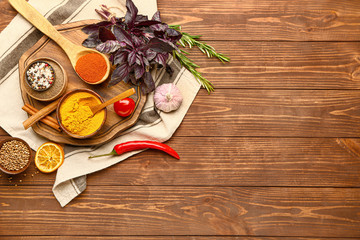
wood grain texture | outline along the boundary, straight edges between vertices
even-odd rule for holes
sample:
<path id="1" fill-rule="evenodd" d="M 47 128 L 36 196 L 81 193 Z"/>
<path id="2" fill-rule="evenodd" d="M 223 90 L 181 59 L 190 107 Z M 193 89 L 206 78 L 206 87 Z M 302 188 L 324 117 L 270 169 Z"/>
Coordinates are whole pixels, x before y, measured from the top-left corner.
<path id="1" fill-rule="evenodd" d="M 334 240 L 334 238 L 304 237 L 253 237 L 231 236 L 140 236 L 141 240 Z M 119 240 L 119 236 L 5 236 L 7 240 L 74 240 L 81 240 L 85 239 L 96 240 Z M 121 240 L 139 240 L 139 236 L 121 236 Z M 346 240 L 358 240 L 358 238 L 346 238 Z"/>
<path id="2" fill-rule="evenodd" d="M 2 128 L 0 126 L 0 136 L 9 136 L 7 132 Z"/>
<path id="3" fill-rule="evenodd" d="M 17 13 L 10 5 L 7 0 L 0 0 L 0 10 L 1 14 L 0 27 L 0 31 L 2 31 L 10 22 Z"/>
<path id="4" fill-rule="evenodd" d="M 359 96 L 360 2 L 355 0 L 261 0 L 195 1 L 157 0 L 164 22 L 183 24 L 183 30 L 192 34 L 202 34 L 204 40 L 221 52 L 231 57 L 231 63 L 223 65 L 214 59 L 208 59 L 194 49 L 190 57 L 200 65 L 205 77 L 215 84 L 216 92 L 209 96 L 202 89 L 180 127 L 168 144 L 180 153 L 181 160 L 177 161 L 158 151 L 148 150 L 108 169 L 88 176 L 88 186 L 84 193 L 64 208 L 60 208 L 51 191 L 56 174 L 39 174 L 32 163 L 25 175 L 16 176 L 9 180 L 6 175 L 0 173 L 0 239 L 13 240 L 80 239 L 211 240 L 345 240 L 360 239 L 360 179 Z M 0 32 L 16 13 L 5 0 L 0 0 Z M 0 141 L 9 135 L 0 128 Z"/>
<path id="5" fill-rule="evenodd" d="M 147 186 L 139 187 L 131 186 L 127 187 L 101 186 L 89 188 L 65 208 L 59 207 L 51 192 L 51 186 L 44 186 L 12 187 L 0 186 L 0 192 L 1 226 L 0 235 L 44 235 L 44 229 L 38 227 L 46 222 L 46 235 L 153 235 L 157 233 L 161 235 L 232 235 L 255 236 L 299 236 L 305 233 L 309 237 L 315 236 L 330 237 L 360 237 L 360 214 L 360 189 L 326 188 L 269 188 L 257 187 L 253 188 L 243 187 L 153 187 Z"/>
<path id="6" fill-rule="evenodd" d="M 207 40 L 242 40 L 313 41 L 358 41 L 360 38 L 360 16 L 356 13 L 360 11 L 360 2 L 356 1 L 338 0 L 315 1 L 309 0 L 301 0 L 297 1 L 287 0 L 258 0 L 254 1 L 242 0 L 212 1 L 199 1 L 186 0 L 182 1 L 158 1 L 159 10 L 161 11 L 163 20 L 171 24 L 179 24 L 183 26 L 183 30 L 195 34 L 204 35 Z"/>
<path id="7" fill-rule="evenodd" d="M 200 65 L 205 77 L 211 81 L 215 86 L 215 90 L 221 88 L 284 89 L 360 89 L 360 46 L 359 42 L 284 42 L 233 41 L 208 41 L 216 50 L 225 54 L 231 58 L 231 63 L 223 64 L 216 59 L 209 59 L 197 49 L 186 49 L 191 53 L 190 58 Z"/>
<path id="8" fill-rule="evenodd" d="M 204 2 L 200 1 L 185 0 L 180 2 L 176 1 L 158 1 L 158 7 L 162 14 L 163 20 L 172 24 L 182 24 L 183 30 L 195 34 L 202 34 L 207 40 L 259 40 L 322 41 L 358 41 L 360 38 L 359 28 L 360 24 L 360 17 L 355 13 L 360 11 L 360 3 L 356 1 L 337 0 L 325 1 L 319 1 L 303 0 L 299 1 L 283 0 L 277 0 L 273 1 L 265 0 L 253 1 L 239 0 L 229 0 L 225 3 L 220 1 L 208 1 Z M 6 0 L 0 0 L 0 7 L 2 14 L 2 21 L 0 27 L 1 31 L 17 13 L 9 6 Z"/>
<path id="9" fill-rule="evenodd" d="M 208 95 L 205 91 L 201 91 L 198 95 L 178 130 L 174 136 L 244 136 L 287 137 L 357 137 L 360 135 L 360 92 L 355 90 L 342 91 L 338 90 L 263 90 L 243 89 L 239 90 L 227 89 L 217 89 L 214 94 Z"/>
<path id="10" fill-rule="evenodd" d="M 161 152 L 153 150 L 148 150 L 111 167 L 88 176 L 88 188 L 95 186 L 119 185 L 138 186 L 148 185 L 153 186 L 159 185 L 215 186 L 295 186 L 330 187 L 360 187 L 360 157 L 354 154 L 355 149 L 351 150 L 353 145 L 358 146 L 360 142 L 358 139 L 314 138 L 254 138 L 250 137 L 240 138 L 212 137 L 175 137 L 167 143 L 179 153 L 181 159 L 178 161 Z M 17 186 L 28 185 L 52 185 L 56 173 L 48 174 L 37 173 L 33 163 L 24 174 L 14 176 L 9 180 L 5 174 L 0 174 L 0 185 Z"/>

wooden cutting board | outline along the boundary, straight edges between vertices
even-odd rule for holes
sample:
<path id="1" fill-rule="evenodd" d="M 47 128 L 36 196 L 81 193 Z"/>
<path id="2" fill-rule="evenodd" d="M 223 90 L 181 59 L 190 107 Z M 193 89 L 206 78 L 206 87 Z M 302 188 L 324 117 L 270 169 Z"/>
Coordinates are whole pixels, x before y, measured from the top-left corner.
<path id="1" fill-rule="evenodd" d="M 68 78 L 68 83 L 65 92 L 75 89 L 82 88 L 86 88 L 91 89 L 98 93 L 105 101 L 134 86 L 122 82 L 112 87 L 107 88 L 108 80 L 103 83 L 98 85 L 90 85 L 84 82 L 78 77 L 64 51 L 54 42 L 45 35 L 36 44 L 23 54 L 19 61 L 20 87 L 23 100 L 25 104 L 30 104 L 39 110 L 51 102 L 37 101 L 29 95 L 25 90 L 24 72 L 27 65 L 36 59 L 41 58 L 52 58 L 63 67 Z M 98 134 L 91 138 L 87 139 L 76 139 L 69 136 L 63 132 L 59 132 L 39 121 L 32 127 L 35 132 L 51 141 L 79 146 L 99 145 L 109 141 L 120 134 L 125 130 L 135 124 L 139 117 L 146 100 L 146 95 L 142 94 L 139 87 L 136 87 L 136 93 L 132 97 L 136 104 L 135 112 L 128 117 L 124 118 L 117 115 L 114 111 L 112 105 L 107 107 L 108 112 L 106 121 L 103 127 Z M 80 44 L 88 37 L 81 30 L 85 25 L 98 22 L 98 20 L 87 20 L 83 21 L 55 26 L 59 32 L 76 44 Z M 56 118 L 55 111 L 50 115 Z"/>

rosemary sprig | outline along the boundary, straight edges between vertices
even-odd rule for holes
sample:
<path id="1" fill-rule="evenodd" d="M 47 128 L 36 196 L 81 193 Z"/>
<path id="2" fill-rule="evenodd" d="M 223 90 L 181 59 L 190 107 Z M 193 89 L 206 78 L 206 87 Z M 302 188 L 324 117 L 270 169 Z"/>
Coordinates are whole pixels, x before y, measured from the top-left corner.
<path id="1" fill-rule="evenodd" d="M 209 57 L 209 58 L 214 57 L 218 58 L 221 62 L 225 63 L 230 61 L 230 58 L 221 53 L 217 53 L 215 49 L 211 46 L 204 42 L 197 40 L 202 36 L 200 35 L 191 35 L 185 32 L 181 31 L 181 26 L 179 25 L 170 25 L 169 27 L 181 32 L 182 33 L 182 38 L 178 41 L 180 45 L 184 47 L 189 46 L 187 47 L 191 48 L 195 46 L 198 47 L 200 51 L 201 51 Z"/>
<path id="2" fill-rule="evenodd" d="M 215 57 L 221 61 L 222 63 L 229 62 L 230 58 L 221 53 L 217 53 L 213 47 L 209 45 L 204 42 L 198 40 L 202 35 L 191 35 L 185 32 L 181 31 L 181 25 L 169 25 L 169 27 L 178 31 L 182 33 L 182 38 L 177 42 L 183 47 L 187 47 L 191 48 L 195 46 L 202 52 L 207 55 L 208 58 Z M 173 55 L 179 60 L 182 65 L 188 69 L 209 93 L 213 92 L 214 88 L 213 84 L 201 75 L 202 74 L 195 69 L 200 67 L 185 55 L 189 54 L 181 48 L 180 52 L 174 50 Z"/>
<path id="3" fill-rule="evenodd" d="M 180 52 L 179 52 L 175 50 L 173 52 L 174 58 L 177 58 L 182 65 L 190 71 L 193 75 L 206 90 L 210 93 L 214 91 L 214 87 L 212 83 L 210 81 L 203 77 L 201 73 L 196 70 L 199 66 L 192 61 L 192 60 L 188 58 L 185 54 L 187 54 L 184 50 L 180 50 Z"/>

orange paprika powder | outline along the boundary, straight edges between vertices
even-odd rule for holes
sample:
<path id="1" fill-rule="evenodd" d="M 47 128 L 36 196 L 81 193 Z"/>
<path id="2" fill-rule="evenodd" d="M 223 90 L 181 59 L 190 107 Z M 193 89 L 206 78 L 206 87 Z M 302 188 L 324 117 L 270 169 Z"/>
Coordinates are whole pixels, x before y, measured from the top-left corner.
<path id="1" fill-rule="evenodd" d="M 101 80 L 106 73 L 107 71 L 107 65 L 105 60 L 100 54 L 94 53 L 91 53 L 84 55 L 79 58 L 76 63 L 75 70 L 80 77 L 85 81 L 91 83 L 95 83 Z"/>

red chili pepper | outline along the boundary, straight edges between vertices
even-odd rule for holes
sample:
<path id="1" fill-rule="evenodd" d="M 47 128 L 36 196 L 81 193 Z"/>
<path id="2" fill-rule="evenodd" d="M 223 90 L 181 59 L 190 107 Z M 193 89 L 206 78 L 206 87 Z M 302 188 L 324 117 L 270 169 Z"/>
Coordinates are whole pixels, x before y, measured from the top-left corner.
<path id="1" fill-rule="evenodd" d="M 126 152 L 130 152 L 131 151 L 144 149 L 148 148 L 155 149 L 163 151 L 176 158 L 176 159 L 180 159 L 180 158 L 176 151 L 167 145 L 159 142 L 153 141 L 130 141 L 128 142 L 127 142 L 115 145 L 115 146 L 111 153 L 100 155 L 91 156 L 88 158 L 92 158 L 105 156 L 116 155 L 120 155 Z"/>

